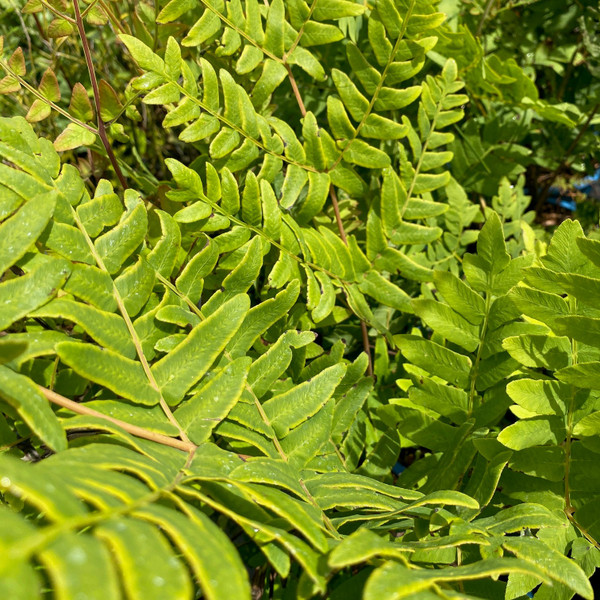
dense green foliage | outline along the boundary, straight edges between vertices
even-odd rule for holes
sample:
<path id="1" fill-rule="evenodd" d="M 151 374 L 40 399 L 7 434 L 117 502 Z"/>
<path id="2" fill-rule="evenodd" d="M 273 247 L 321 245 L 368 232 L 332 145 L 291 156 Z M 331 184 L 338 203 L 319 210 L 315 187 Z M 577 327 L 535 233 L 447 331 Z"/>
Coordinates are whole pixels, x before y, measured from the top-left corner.
<path id="1" fill-rule="evenodd" d="M 536 47 L 535 26 L 554 36 L 551 1 L 480 5 L 452 0 L 268 0 L 173 0 L 161 2 L 30 0 L 19 8 L 0 0 L 5 36 L 0 46 L 0 106 L 9 116 L 0 122 L 0 599 L 118 600 L 364 598 L 368 600 L 463 598 L 594 598 L 589 578 L 600 564 L 600 476 L 596 467 L 600 450 L 600 239 L 568 219 L 552 233 L 539 230 L 525 189 L 542 169 L 548 182 L 569 173 L 583 148 L 593 163 L 599 151 L 594 133 L 598 98 L 597 6 L 582 1 L 565 11 L 555 53 Z"/>

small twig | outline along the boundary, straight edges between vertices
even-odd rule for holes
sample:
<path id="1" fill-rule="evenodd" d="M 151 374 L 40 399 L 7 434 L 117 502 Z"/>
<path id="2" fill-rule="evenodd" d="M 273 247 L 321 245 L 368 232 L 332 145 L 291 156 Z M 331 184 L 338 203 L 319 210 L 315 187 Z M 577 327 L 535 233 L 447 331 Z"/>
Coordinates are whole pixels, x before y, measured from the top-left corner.
<path id="1" fill-rule="evenodd" d="M 597 550 L 600 550 L 600 543 L 582 526 L 578 523 L 574 516 L 572 512 L 566 512 L 566 515 L 569 520 L 579 531 Z"/>
<path id="2" fill-rule="evenodd" d="M 98 0 L 92 0 L 84 10 L 81 15 L 83 19 L 84 18 L 85 18 L 98 2 Z"/>
<path id="3" fill-rule="evenodd" d="M 117 122 L 130 106 L 136 102 L 144 93 L 142 92 L 137 92 L 124 103 L 118 113 L 111 119 L 109 123 L 113 123 Z"/>
<path id="4" fill-rule="evenodd" d="M 329 441 L 333 447 L 335 452 L 343 466 L 347 469 L 347 464 L 345 458 L 338 448 L 336 443 L 330 438 Z"/>
<path id="5" fill-rule="evenodd" d="M 55 404 L 79 414 L 100 418 L 108 421 L 120 427 L 132 435 L 182 450 L 186 452 L 191 452 L 196 450 L 197 446 L 191 442 L 184 441 L 153 432 L 143 428 L 114 418 L 71 400 L 49 389 L 39 386 L 39 389 L 46 398 L 46 399 Z"/>
<path id="6" fill-rule="evenodd" d="M 580 46 L 576 46 L 572 54 L 564 74 L 561 84 L 557 93 L 557 99 L 559 102 L 562 101 L 567 85 L 572 73 L 575 66 L 574 64 L 576 56 L 581 50 Z"/>
<path id="7" fill-rule="evenodd" d="M 497 0 L 489 0 L 485 8 L 477 29 L 476 38 L 480 36 L 482 32 L 484 24 L 490 13 L 492 8 L 496 1 Z"/>
<path id="8" fill-rule="evenodd" d="M 126 32 L 125 28 L 121 24 L 106 4 L 106 3 L 101 0 L 92 0 L 92 2 L 86 7 L 82 13 L 82 18 L 85 18 L 89 12 L 93 9 L 96 4 L 100 4 L 101 7 L 105 12 L 108 18 L 111 22 L 114 28 L 122 33 Z M 75 19 L 73 22 L 75 23 Z"/>
<path id="9" fill-rule="evenodd" d="M 302 116 L 305 117 L 307 112 L 300 93 L 290 65 L 286 63 L 285 66 L 287 70 L 291 86 L 296 99 L 300 109 Z"/>
<path id="10" fill-rule="evenodd" d="M 32 16 L 33 18 L 41 40 L 43 41 L 45 46 L 51 51 L 52 51 L 52 46 L 47 39 L 46 34 L 43 29 L 37 14 L 33 12 Z"/>
<path id="11" fill-rule="evenodd" d="M 592 120 L 600 108 L 600 103 L 597 103 L 592 109 L 587 118 L 580 131 L 567 150 L 566 154 L 567 156 L 572 153 L 587 130 Z M 566 163 L 567 159 L 562 162 Z"/>
<path id="12" fill-rule="evenodd" d="M 159 24 L 158 20 L 160 12 L 160 3 L 156 0 L 155 0 L 154 5 L 154 32 L 153 47 L 152 45 L 153 52 L 156 52 L 158 46 Z"/>
<path id="13" fill-rule="evenodd" d="M 79 6 L 79 0 L 75 0 L 73 4 L 75 12 L 76 22 L 83 49 L 92 86 L 97 120 L 98 134 L 107 153 L 108 157 L 119 180 L 123 189 L 128 189 L 127 182 L 121 170 L 106 133 L 105 124 L 100 113 L 100 95 L 89 45 L 86 35 L 84 25 Z"/>
<path id="14" fill-rule="evenodd" d="M 330 197 L 331 199 L 340 236 L 345 245 L 348 245 L 347 239 L 340 212 L 339 205 L 336 193 L 333 184 L 330 187 Z"/>

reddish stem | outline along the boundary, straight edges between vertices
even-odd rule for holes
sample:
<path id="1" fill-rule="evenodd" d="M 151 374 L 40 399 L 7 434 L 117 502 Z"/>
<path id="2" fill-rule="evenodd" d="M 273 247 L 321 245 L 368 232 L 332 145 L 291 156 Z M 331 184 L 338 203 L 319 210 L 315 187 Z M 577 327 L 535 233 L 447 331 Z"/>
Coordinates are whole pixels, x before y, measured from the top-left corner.
<path id="1" fill-rule="evenodd" d="M 99 88 L 94 68 L 90 49 L 85 30 L 84 25 L 79 6 L 79 0 L 75 0 L 73 4 L 74 6 L 76 24 L 78 29 L 92 86 L 97 119 L 98 134 L 107 153 L 109 159 L 123 189 L 128 189 L 127 182 L 118 164 L 117 160 L 107 136 L 105 125 L 100 112 L 101 109 Z"/>

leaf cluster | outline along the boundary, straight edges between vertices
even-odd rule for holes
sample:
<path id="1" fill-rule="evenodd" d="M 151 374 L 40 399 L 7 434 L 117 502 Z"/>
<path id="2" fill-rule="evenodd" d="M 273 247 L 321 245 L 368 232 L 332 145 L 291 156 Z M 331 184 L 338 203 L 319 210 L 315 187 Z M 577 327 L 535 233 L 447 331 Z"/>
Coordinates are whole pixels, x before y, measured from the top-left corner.
<path id="1" fill-rule="evenodd" d="M 498 167 L 487 202 L 472 203 L 460 145 L 472 126 L 462 121 L 468 101 L 483 92 L 499 103 L 520 87 L 513 81 L 489 78 L 495 63 L 468 28 L 455 32 L 438 3 L 428 0 L 329 1 L 177 0 L 147 4 L 29 0 L 21 11 L 43 31 L 25 52 L 6 34 L 0 89 L 14 116 L 0 120 L 0 596 L 13 599 L 90 598 L 295 598 L 520 598 L 535 589 L 538 598 L 594 597 L 589 578 L 599 563 L 596 477 L 599 401 L 596 291 L 600 283 L 600 242 L 568 220 L 547 240 L 536 231 L 520 171 Z M 534 107 L 545 120 L 561 120 L 539 96 Z M 504 63 L 525 88 L 527 75 L 517 63 Z M 59 47 L 73 53 L 70 67 L 58 55 Z M 43 45 L 42 64 L 28 59 Z"/>

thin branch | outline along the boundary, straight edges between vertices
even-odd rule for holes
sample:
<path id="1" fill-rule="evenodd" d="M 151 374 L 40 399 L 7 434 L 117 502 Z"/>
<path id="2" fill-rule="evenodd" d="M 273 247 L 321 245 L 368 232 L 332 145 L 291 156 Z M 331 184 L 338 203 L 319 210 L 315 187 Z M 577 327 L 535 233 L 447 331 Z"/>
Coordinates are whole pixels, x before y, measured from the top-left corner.
<path id="1" fill-rule="evenodd" d="M 100 418 L 108 421 L 120 427 L 132 435 L 178 449 L 187 452 L 191 452 L 196 450 L 197 446 L 191 442 L 187 441 L 183 441 L 150 431 L 141 427 L 114 418 L 97 411 L 79 403 L 73 401 L 49 389 L 39 386 L 39 389 L 46 398 L 46 399 L 55 404 L 79 414 Z"/>
<path id="2" fill-rule="evenodd" d="M 537 3 L 543 0 L 524 0 L 520 2 L 516 2 L 513 4 L 509 3 L 508 5 L 497 8 L 496 14 L 508 11 L 525 6 L 526 7 Z"/>
<path id="3" fill-rule="evenodd" d="M 111 119 L 109 123 L 117 122 L 126 111 L 129 106 L 133 105 L 143 94 L 143 92 L 137 92 L 123 104 L 119 112 Z"/>
<path id="4" fill-rule="evenodd" d="M 490 13 L 492 8 L 496 1 L 497 0 L 489 0 L 486 6 L 483 14 L 479 23 L 478 28 L 476 33 L 476 37 L 480 36 L 482 32 L 484 24 Z"/>
<path id="5" fill-rule="evenodd" d="M 330 196 L 332 203 L 339 232 L 340 236 L 342 240 L 347 247 L 348 244 L 347 239 L 340 212 L 339 205 L 336 193 L 333 184 L 330 187 Z"/>
<path id="6" fill-rule="evenodd" d="M 153 41 L 152 50 L 156 53 L 158 45 L 159 28 L 159 24 L 158 20 L 160 12 L 160 3 L 156 0 L 154 2 L 154 37 Z"/>
<path id="7" fill-rule="evenodd" d="M 84 53 L 89 74 L 92 86 L 97 119 L 98 133 L 112 165 L 123 189 L 128 189 L 127 182 L 122 172 L 107 136 L 105 125 L 100 113 L 101 108 L 100 101 L 100 94 L 92 59 L 91 53 L 84 26 L 79 6 L 79 0 L 75 0 L 73 4 L 75 12 L 76 22 Z"/>
<path id="8" fill-rule="evenodd" d="M 481 364 L 482 354 L 484 347 L 484 342 L 488 331 L 490 311 L 492 299 L 490 293 L 485 293 L 485 314 L 483 323 L 481 328 L 480 341 L 475 359 L 470 374 L 470 388 L 468 400 L 468 418 L 470 418 L 474 409 L 475 398 L 477 389 L 476 388 L 477 379 L 479 374 L 479 369 Z"/>
<path id="9" fill-rule="evenodd" d="M 560 103 L 564 96 L 566 89 L 568 80 L 569 81 L 575 66 L 574 62 L 577 55 L 581 50 L 581 46 L 576 46 L 572 54 L 564 74 L 561 84 L 557 93 L 557 99 Z"/>
<path id="10" fill-rule="evenodd" d="M 567 516 L 569 520 L 590 543 L 598 550 L 600 550 L 600 543 L 581 525 L 577 521 L 574 517 L 572 513 L 566 512 Z"/>
<path id="11" fill-rule="evenodd" d="M 30 434 L 23 437 L 21 437 L 11 442 L 9 442 L 1 446 L 0 447 L 0 452 L 4 452 L 26 441 L 30 438 L 31 438 L 32 434 Z"/>
<path id="12" fill-rule="evenodd" d="M 128 32 L 127 31 L 124 26 L 120 23 L 118 19 L 111 10 L 109 6 L 102 0 L 92 0 L 82 13 L 82 18 L 85 18 L 88 14 L 96 5 L 96 4 L 100 4 L 101 8 L 103 9 L 114 28 L 122 33 Z"/>
<path id="13" fill-rule="evenodd" d="M 299 106 L 302 116 L 305 117 L 307 112 L 302 98 L 295 79 L 293 75 L 292 70 L 290 65 L 286 63 L 285 66 L 287 70 L 290 83 L 295 97 Z"/>
<path id="14" fill-rule="evenodd" d="M 588 116 L 579 133 L 573 141 L 567 150 L 566 154 L 567 156 L 572 153 L 587 130 L 591 122 L 596 114 L 600 108 L 600 103 L 597 103 L 592 109 Z"/>
<path id="15" fill-rule="evenodd" d="M 123 33 L 130 33 L 131 31 L 129 27 L 126 23 L 122 24 L 119 19 L 112 11 L 109 5 L 106 4 L 103 0 L 99 0 L 99 5 L 103 8 L 115 30 L 118 30 Z"/>
<path id="16" fill-rule="evenodd" d="M 82 18 L 85 18 L 88 14 L 95 6 L 98 2 L 98 0 L 92 0 L 84 10 L 81 14 Z"/>
<path id="17" fill-rule="evenodd" d="M 564 511 L 568 516 L 573 514 L 575 510 L 571 502 L 570 474 L 572 455 L 573 432 L 574 424 L 575 398 L 575 388 L 571 388 L 571 392 L 569 402 L 567 407 L 566 432 L 566 436 L 564 448 L 565 459 L 564 470 L 564 494 L 565 506 Z M 579 361 L 578 342 L 575 340 L 571 340 L 571 365 L 577 365 Z M 572 314 L 577 314 L 577 299 L 572 297 L 568 297 L 569 312 Z"/>
<path id="18" fill-rule="evenodd" d="M 37 13 L 31 13 L 37 30 L 39 34 L 40 39 L 49 51 L 52 53 L 54 49 L 48 40 L 45 32 L 42 27 L 39 19 Z M 60 55 L 56 52 L 56 56 Z"/>

